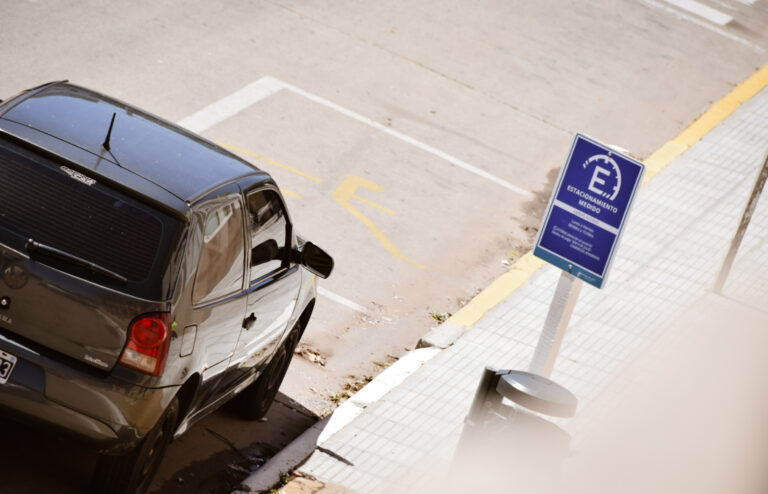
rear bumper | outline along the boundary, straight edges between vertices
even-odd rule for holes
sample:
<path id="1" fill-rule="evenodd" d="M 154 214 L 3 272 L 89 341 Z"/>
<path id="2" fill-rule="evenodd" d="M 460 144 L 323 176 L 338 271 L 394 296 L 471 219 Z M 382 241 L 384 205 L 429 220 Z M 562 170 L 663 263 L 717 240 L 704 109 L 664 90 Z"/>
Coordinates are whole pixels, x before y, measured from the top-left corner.
<path id="1" fill-rule="evenodd" d="M 107 454 L 120 454 L 133 448 L 155 424 L 176 392 L 177 387 L 157 388 L 147 388 L 82 365 L 74 364 L 67 359 L 58 360 L 44 355 L 5 336 L 0 335 L 0 349 L 16 356 L 18 360 L 8 382 L 0 385 L 0 412 L 22 422 L 34 424 L 53 429 L 76 438 Z"/>
<path id="2" fill-rule="evenodd" d="M 44 395 L 13 382 L 9 382 L 0 388 L 0 408 L 3 413 L 25 422 L 32 422 L 46 426 L 51 426 L 62 431 L 79 437 L 100 449 L 108 449 L 115 446 L 119 439 L 116 431 L 104 422 L 49 400 Z"/>

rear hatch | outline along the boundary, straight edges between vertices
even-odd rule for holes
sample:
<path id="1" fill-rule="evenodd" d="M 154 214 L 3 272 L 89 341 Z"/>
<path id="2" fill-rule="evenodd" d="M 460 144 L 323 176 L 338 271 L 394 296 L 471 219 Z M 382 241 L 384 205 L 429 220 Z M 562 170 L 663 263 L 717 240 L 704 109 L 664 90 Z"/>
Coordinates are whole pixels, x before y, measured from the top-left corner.
<path id="1" fill-rule="evenodd" d="M 110 370 L 121 356 L 130 322 L 140 314 L 166 309 L 178 270 L 180 246 L 185 231 L 183 222 L 99 181 L 99 177 L 91 172 L 76 171 L 76 165 L 63 163 L 21 146 L 0 136 L 0 263 L 2 267 L 0 287 L 0 330 L 10 332 L 98 368 Z"/>

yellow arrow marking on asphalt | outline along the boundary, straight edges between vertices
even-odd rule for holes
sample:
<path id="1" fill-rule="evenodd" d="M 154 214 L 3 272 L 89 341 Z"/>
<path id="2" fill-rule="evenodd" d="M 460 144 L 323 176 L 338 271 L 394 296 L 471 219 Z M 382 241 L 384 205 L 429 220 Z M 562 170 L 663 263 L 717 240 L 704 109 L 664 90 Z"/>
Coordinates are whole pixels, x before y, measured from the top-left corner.
<path id="1" fill-rule="evenodd" d="M 427 270 L 426 266 L 420 264 L 404 256 L 378 227 L 368 218 L 362 213 L 350 204 L 350 200 L 355 199 L 369 206 L 373 207 L 391 215 L 396 215 L 396 212 L 359 196 L 355 194 L 360 187 L 377 192 L 383 192 L 383 188 L 371 181 L 364 178 L 351 175 L 348 175 L 344 182 L 332 193 L 331 197 L 366 226 L 386 249 L 394 256 L 413 265 L 422 270 Z"/>

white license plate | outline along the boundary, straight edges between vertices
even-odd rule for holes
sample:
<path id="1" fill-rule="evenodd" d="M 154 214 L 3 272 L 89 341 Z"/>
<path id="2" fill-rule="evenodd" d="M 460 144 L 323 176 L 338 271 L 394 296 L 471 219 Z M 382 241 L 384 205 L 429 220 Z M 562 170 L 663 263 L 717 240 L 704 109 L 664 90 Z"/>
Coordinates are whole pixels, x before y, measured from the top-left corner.
<path id="1" fill-rule="evenodd" d="M 0 384 L 3 384 L 7 382 L 14 368 L 17 361 L 17 357 L 1 350 L 0 351 Z"/>

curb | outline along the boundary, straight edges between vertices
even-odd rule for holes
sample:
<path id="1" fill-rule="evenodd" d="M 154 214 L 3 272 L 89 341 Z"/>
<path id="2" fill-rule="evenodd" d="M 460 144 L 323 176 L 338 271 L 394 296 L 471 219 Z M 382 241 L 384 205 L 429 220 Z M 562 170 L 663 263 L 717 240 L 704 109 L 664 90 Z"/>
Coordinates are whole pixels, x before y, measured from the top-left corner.
<path id="1" fill-rule="evenodd" d="M 434 347 L 444 349 L 450 346 L 468 330 L 484 317 L 490 310 L 508 297 L 515 291 L 526 283 L 546 262 L 533 256 L 530 251 L 517 260 L 514 265 L 474 298 L 458 312 L 449 318 L 442 324 L 432 329 L 418 341 L 417 348 Z"/>
<path id="2" fill-rule="evenodd" d="M 268 490 L 281 481 L 282 475 L 295 469 L 310 457 L 315 450 L 356 418 L 368 407 L 396 387 L 428 361 L 440 352 L 441 348 L 421 348 L 409 352 L 383 371 L 370 382 L 341 405 L 330 415 L 313 425 L 271 459 L 261 468 L 244 480 L 239 488 L 232 492 L 241 494 Z"/>
<path id="3" fill-rule="evenodd" d="M 265 491 L 280 483 L 283 474 L 290 472 L 307 459 L 319 444 L 318 440 L 333 415 L 329 415 L 305 431 L 277 454 L 268 460 L 266 464 L 248 477 L 232 494 L 241 494 Z"/>
<path id="4" fill-rule="evenodd" d="M 318 447 L 360 415 L 363 411 L 401 383 L 409 376 L 441 351 L 449 347 L 478 322 L 492 309 L 525 284 L 546 262 L 537 258 L 529 251 L 518 259 L 512 267 L 493 282 L 459 311 L 439 326 L 431 330 L 420 339 L 416 349 L 407 353 L 340 406 L 330 415 L 311 427 L 270 460 L 241 484 L 247 491 L 237 490 L 232 494 L 267 491 L 279 482 L 282 474 L 296 469 L 307 460 Z M 642 184 L 646 183 L 677 159 L 680 155 L 705 136 L 740 106 L 768 86 L 768 63 L 714 104 L 676 137 L 663 145 L 643 161 L 647 168 Z"/>
<path id="5" fill-rule="evenodd" d="M 643 161 L 646 167 L 643 183 L 645 183 L 659 173 L 685 151 L 711 131 L 722 121 L 736 110 L 740 105 L 749 100 L 768 85 L 768 65 L 764 65 L 746 80 L 737 86 L 727 95 L 715 103 L 675 138 L 667 142 L 660 148 Z"/>

